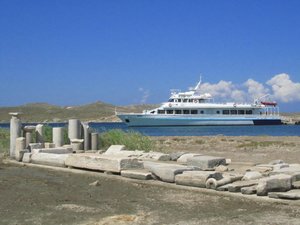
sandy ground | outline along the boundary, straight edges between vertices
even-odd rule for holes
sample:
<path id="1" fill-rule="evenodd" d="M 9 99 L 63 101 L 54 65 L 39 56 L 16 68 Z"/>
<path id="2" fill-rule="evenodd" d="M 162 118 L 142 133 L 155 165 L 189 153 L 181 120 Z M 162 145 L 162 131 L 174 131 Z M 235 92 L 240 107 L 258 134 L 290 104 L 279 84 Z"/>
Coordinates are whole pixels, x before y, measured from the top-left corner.
<path id="1" fill-rule="evenodd" d="M 81 224 L 97 225 L 106 224 L 219 224 L 299 224 L 300 218 L 300 206 L 299 201 L 272 200 L 254 197 L 246 197 L 197 188 L 179 188 L 175 185 L 166 184 L 158 181 L 147 181 L 147 183 L 123 178 L 115 175 L 106 175 L 102 173 L 86 174 L 77 174 L 40 168 L 0 163 L 0 224 Z M 280 158 L 288 162 L 300 162 L 300 137 L 286 137 L 282 138 L 266 137 L 227 137 L 176 137 L 154 138 L 158 143 L 157 148 L 164 146 L 165 152 L 185 151 L 206 153 L 212 155 L 222 155 L 237 161 L 269 162 L 271 160 Z M 89 184 L 98 179 L 100 186 L 90 186 Z M 257 147 L 257 143 L 269 142 L 261 147 Z"/>
<path id="2" fill-rule="evenodd" d="M 181 152 L 179 151 L 204 154 L 216 156 L 220 156 L 232 159 L 232 161 L 243 162 L 263 163 L 267 163 L 273 160 L 281 159 L 288 163 L 300 163 L 300 136 L 279 137 L 267 136 L 239 136 L 235 137 L 229 136 L 212 136 L 190 137 L 181 137 L 151 137 L 156 143 L 158 150 L 168 153 L 175 152 Z"/>

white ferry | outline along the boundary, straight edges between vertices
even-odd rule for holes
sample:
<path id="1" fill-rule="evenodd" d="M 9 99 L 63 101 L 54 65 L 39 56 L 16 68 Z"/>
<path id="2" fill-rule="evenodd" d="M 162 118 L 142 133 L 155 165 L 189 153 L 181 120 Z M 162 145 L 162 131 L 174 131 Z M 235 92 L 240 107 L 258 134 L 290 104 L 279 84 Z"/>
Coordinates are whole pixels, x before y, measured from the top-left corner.
<path id="1" fill-rule="evenodd" d="M 279 108 L 276 102 L 266 101 L 261 101 L 265 96 L 256 100 L 251 104 L 242 104 L 233 102 L 229 103 L 215 103 L 210 93 L 201 94 L 200 85 L 201 87 L 201 79 L 196 86 L 196 87 L 186 92 L 181 92 L 178 90 L 172 90 L 168 102 L 163 103 L 160 107 L 150 110 L 146 110 L 141 113 L 115 113 L 119 118 L 130 127 L 145 126 L 199 126 L 222 125 L 278 125 L 282 124 L 279 112 Z"/>

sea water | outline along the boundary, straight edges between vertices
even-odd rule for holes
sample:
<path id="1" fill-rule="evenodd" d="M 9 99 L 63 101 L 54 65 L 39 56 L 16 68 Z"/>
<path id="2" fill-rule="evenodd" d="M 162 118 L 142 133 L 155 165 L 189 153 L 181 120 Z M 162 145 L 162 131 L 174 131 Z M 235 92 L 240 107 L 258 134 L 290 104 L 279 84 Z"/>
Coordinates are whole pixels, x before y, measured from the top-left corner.
<path id="1" fill-rule="evenodd" d="M 192 126 L 182 127 L 184 126 L 176 127 L 129 127 L 124 123 L 98 123 L 92 122 L 88 125 L 96 132 L 100 132 L 100 133 L 114 129 L 120 129 L 126 131 L 134 131 L 139 132 L 145 135 L 152 136 L 212 136 L 216 135 L 233 136 L 300 136 L 300 125 L 283 125 L 261 126 Z M 67 126 L 67 123 L 50 123 L 46 125 L 54 127 L 60 127 Z M 0 124 L 0 128 L 9 128 L 9 124 Z M 30 125 L 35 125 L 31 123 Z"/>

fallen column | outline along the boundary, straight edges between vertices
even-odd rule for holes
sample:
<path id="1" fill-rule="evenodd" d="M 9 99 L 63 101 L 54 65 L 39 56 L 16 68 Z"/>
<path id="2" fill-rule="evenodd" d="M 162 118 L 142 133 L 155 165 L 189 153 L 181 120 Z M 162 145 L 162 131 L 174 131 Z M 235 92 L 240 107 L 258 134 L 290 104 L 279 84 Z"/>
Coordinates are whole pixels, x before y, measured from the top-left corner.
<path id="1" fill-rule="evenodd" d="M 212 171 L 184 171 L 183 173 L 175 176 L 175 183 L 179 185 L 191 186 L 203 188 L 206 188 L 206 182 L 209 178 L 213 178 L 216 180 L 221 180 L 223 177 L 221 173 Z"/>

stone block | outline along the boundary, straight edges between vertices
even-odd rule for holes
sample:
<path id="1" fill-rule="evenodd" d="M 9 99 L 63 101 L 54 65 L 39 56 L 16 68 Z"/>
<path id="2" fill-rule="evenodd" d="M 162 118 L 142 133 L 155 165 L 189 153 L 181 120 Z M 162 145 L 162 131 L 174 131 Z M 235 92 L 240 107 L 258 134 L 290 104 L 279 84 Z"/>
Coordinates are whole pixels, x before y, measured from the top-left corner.
<path id="1" fill-rule="evenodd" d="M 162 181 L 167 182 L 174 183 L 175 181 L 175 176 L 184 172 L 185 171 L 190 171 L 195 170 L 195 167 L 190 167 L 176 164 L 166 163 L 161 163 L 149 161 L 144 161 L 144 168 L 148 170 L 157 178 Z"/>
<path id="2" fill-rule="evenodd" d="M 176 161 L 183 155 L 187 153 L 184 152 L 176 152 L 168 154 L 170 155 L 170 160 L 172 161 Z"/>
<path id="3" fill-rule="evenodd" d="M 146 160 L 165 161 L 170 161 L 170 158 L 169 154 L 167 154 L 159 152 L 147 152 L 149 153 L 144 153 L 139 157 L 139 159 Z"/>
<path id="4" fill-rule="evenodd" d="M 60 167 L 65 167 L 65 162 L 68 156 L 68 154 L 61 154 L 43 153 L 37 153 L 31 155 L 31 159 L 30 162 L 34 164 L 38 164 L 51 166 Z"/>
<path id="5" fill-rule="evenodd" d="M 69 154 L 73 153 L 73 152 L 72 148 L 66 148 L 58 147 L 56 148 L 48 148 L 38 149 L 34 149 L 33 148 L 32 153 L 36 154 L 37 153 L 42 153 L 57 154 Z"/>
<path id="6" fill-rule="evenodd" d="M 296 189 L 300 189 L 300 181 L 296 181 L 292 182 L 292 188 Z"/>
<path id="7" fill-rule="evenodd" d="M 30 142 L 29 147 L 30 152 L 33 152 L 34 149 L 39 149 L 44 148 L 44 144 L 42 143 L 31 143 Z"/>
<path id="8" fill-rule="evenodd" d="M 247 195 L 249 195 L 256 194 L 257 190 L 257 185 L 252 185 L 254 186 L 246 187 L 241 188 L 241 193 Z"/>
<path id="9" fill-rule="evenodd" d="M 75 154 L 69 155 L 69 156 L 66 160 L 66 165 L 72 167 L 102 171 L 107 171 L 119 173 L 123 170 L 134 169 L 139 169 L 143 168 L 143 164 L 136 158 L 132 158 L 116 156 L 112 156 L 102 155 L 94 153 L 84 153 L 82 154 Z"/>
<path id="10" fill-rule="evenodd" d="M 263 176 L 260 172 L 256 171 L 248 171 L 250 172 L 246 172 L 242 179 L 243 180 L 256 180 L 262 178 Z"/>
<path id="11" fill-rule="evenodd" d="M 204 155 L 202 156 L 196 156 L 188 159 L 187 161 L 187 165 L 189 166 L 193 166 L 197 167 L 201 170 L 211 170 L 220 165 L 225 165 L 226 163 L 226 159 L 221 157 L 208 156 L 204 156 Z"/>
<path id="12" fill-rule="evenodd" d="M 220 172 L 225 172 L 229 170 L 227 166 L 221 165 L 217 166 L 217 168 L 216 166 L 215 171 Z"/>
<path id="13" fill-rule="evenodd" d="M 300 190 L 298 189 L 293 189 L 295 190 L 291 190 L 286 192 L 272 192 L 268 193 L 268 196 L 271 198 L 276 198 L 292 200 L 300 200 Z"/>
<path id="14" fill-rule="evenodd" d="M 137 150 L 133 151 L 127 150 L 123 150 L 121 151 L 117 151 L 109 153 L 105 153 L 104 151 L 103 155 L 112 156 L 116 156 L 129 157 L 133 157 L 137 158 L 142 156 L 144 152 L 142 151 Z"/>
<path id="15" fill-rule="evenodd" d="M 218 172 L 210 171 L 184 171 L 183 173 L 175 176 L 175 183 L 179 185 L 191 186 L 203 188 L 206 188 L 206 181 L 210 178 L 214 178 L 215 180 L 219 180 L 223 178 L 222 174 Z"/>
<path id="16" fill-rule="evenodd" d="M 134 179 L 143 180 L 147 180 L 152 179 L 152 175 L 151 172 L 150 172 L 146 170 L 122 170 L 121 172 L 121 176 Z"/>
<path id="17" fill-rule="evenodd" d="M 196 156 L 202 156 L 202 154 L 187 153 L 184 154 L 177 159 L 177 162 L 182 164 L 186 164 L 188 160 L 188 159 L 192 158 Z"/>
<path id="18" fill-rule="evenodd" d="M 265 196 L 270 192 L 282 192 L 289 191 L 292 187 L 292 176 L 283 174 L 278 174 L 280 175 L 276 175 L 261 179 L 258 184 L 257 189 L 257 195 L 260 196 Z"/>
<path id="19" fill-rule="evenodd" d="M 55 148 L 55 144 L 53 143 L 45 142 L 44 145 L 45 148 Z"/>
<path id="20" fill-rule="evenodd" d="M 31 157 L 32 153 L 28 153 L 30 152 L 26 153 L 28 152 L 24 153 L 23 155 L 22 162 L 27 163 L 31 163 Z"/>
<path id="21" fill-rule="evenodd" d="M 242 187 L 248 187 L 252 186 L 257 185 L 259 181 L 257 180 L 249 180 L 245 181 L 237 181 L 228 185 L 228 191 L 231 192 L 240 192 Z"/>
<path id="22" fill-rule="evenodd" d="M 125 145 L 112 145 L 106 150 L 106 152 L 102 154 L 104 155 L 108 155 L 115 154 L 123 150 L 125 150 Z"/>

